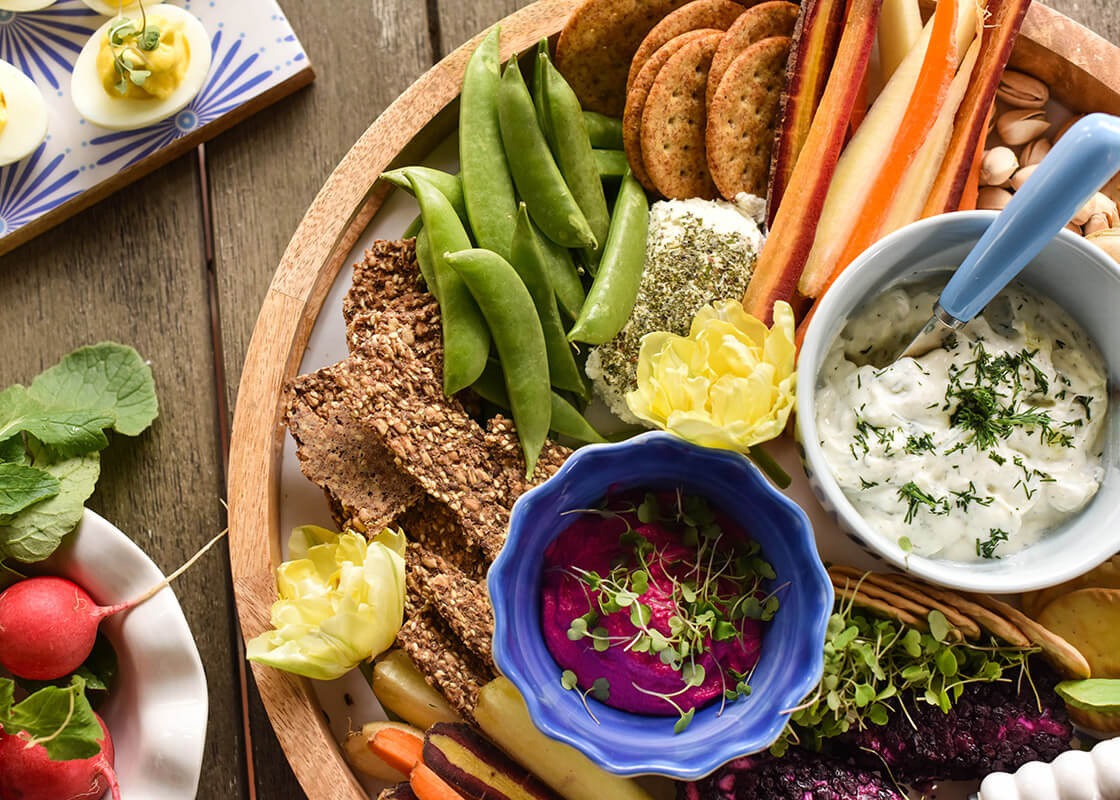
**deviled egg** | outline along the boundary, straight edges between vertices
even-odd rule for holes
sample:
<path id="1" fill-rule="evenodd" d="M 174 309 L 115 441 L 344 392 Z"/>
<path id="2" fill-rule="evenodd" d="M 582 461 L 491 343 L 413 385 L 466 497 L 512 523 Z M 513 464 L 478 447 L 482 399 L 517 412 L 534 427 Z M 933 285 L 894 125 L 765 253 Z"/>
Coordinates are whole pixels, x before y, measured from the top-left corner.
<path id="1" fill-rule="evenodd" d="M 0 10 L 4 11 L 23 12 L 27 12 L 39 10 L 46 8 L 54 4 L 57 0 L 0 0 Z"/>
<path id="2" fill-rule="evenodd" d="M 137 0 L 81 0 L 84 4 L 94 11 L 104 16 L 112 17 L 121 14 L 129 13 L 138 10 L 138 4 Z"/>
<path id="3" fill-rule="evenodd" d="M 47 110 L 42 94 L 34 83 L 22 72 L 8 62 L 0 60 L 0 167 L 24 158 L 33 152 L 45 138 L 47 130 Z"/>
<path id="4" fill-rule="evenodd" d="M 71 86 L 72 99 L 79 113 L 94 125 L 113 130 L 129 130 L 149 126 L 176 114 L 191 102 L 202 88 L 211 63 L 210 40 L 203 25 L 195 16 L 181 8 L 165 4 L 146 9 L 137 3 L 136 13 L 116 16 L 95 32 L 83 48 L 75 64 Z"/>

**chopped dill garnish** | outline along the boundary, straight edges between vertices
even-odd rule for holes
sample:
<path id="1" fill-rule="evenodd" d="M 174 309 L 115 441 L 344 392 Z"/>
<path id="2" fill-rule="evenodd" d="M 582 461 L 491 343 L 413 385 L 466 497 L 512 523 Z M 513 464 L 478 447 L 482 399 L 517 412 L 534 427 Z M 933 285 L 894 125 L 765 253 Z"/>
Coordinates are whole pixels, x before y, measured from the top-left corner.
<path id="1" fill-rule="evenodd" d="M 1008 532 L 992 527 L 989 531 L 989 536 L 987 540 L 976 539 L 976 552 L 978 556 L 986 559 L 1001 558 L 995 552 L 997 546 L 1008 539 Z"/>
<path id="2" fill-rule="evenodd" d="M 869 489 L 880 484 L 876 481 L 867 481 L 864 477 L 860 476 L 861 489 Z"/>
<path id="3" fill-rule="evenodd" d="M 955 502 L 956 506 L 966 513 L 970 504 L 974 502 L 985 507 L 990 506 L 994 500 L 992 496 L 985 497 L 981 497 L 976 494 L 976 487 L 972 481 L 970 481 L 967 490 L 949 492 L 957 498 Z"/>
<path id="4" fill-rule="evenodd" d="M 1092 418 L 1090 406 L 1092 399 L 1090 396 L 1082 395 L 1078 395 L 1074 397 L 1074 402 L 1082 406 L 1084 409 L 1086 421 L 1091 421 Z"/>
<path id="5" fill-rule="evenodd" d="M 905 518 L 907 524 L 912 523 L 917 512 L 922 505 L 928 506 L 933 514 L 947 514 L 949 510 L 947 502 L 944 498 L 938 498 L 919 488 L 915 482 L 911 481 L 899 488 L 898 493 L 899 499 L 908 502 L 908 508 Z"/>
<path id="6" fill-rule="evenodd" d="M 935 445 L 932 438 L 932 433 L 928 432 L 920 436 L 912 435 L 908 436 L 904 449 L 908 454 L 919 454 L 924 451 L 933 453 L 935 450 Z"/>

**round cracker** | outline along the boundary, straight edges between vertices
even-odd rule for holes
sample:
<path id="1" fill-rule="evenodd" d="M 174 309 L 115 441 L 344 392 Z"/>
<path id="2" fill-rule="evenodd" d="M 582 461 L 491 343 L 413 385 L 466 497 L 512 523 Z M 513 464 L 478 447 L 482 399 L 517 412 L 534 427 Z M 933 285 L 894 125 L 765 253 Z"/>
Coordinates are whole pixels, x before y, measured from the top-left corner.
<path id="1" fill-rule="evenodd" d="M 721 32 L 717 29 L 701 29 L 682 34 L 666 43 L 648 60 L 631 87 L 627 91 L 626 104 L 623 116 L 623 136 L 624 148 L 634 177 L 649 191 L 657 191 L 645 169 L 641 151 L 641 121 L 647 98 L 658 74 L 669 58 L 687 44 L 700 38 Z"/>
<path id="2" fill-rule="evenodd" d="M 556 66 L 575 91 L 584 109 L 620 117 L 624 109 L 626 80 L 634 56 L 646 34 L 671 12 L 687 4 L 688 0 L 585 0 L 570 16 L 560 34 L 555 57 Z"/>
<path id="3" fill-rule="evenodd" d="M 1072 591 L 1088 588 L 1120 589 L 1120 556 L 1116 555 L 1083 575 L 1058 585 L 1037 591 L 1024 593 L 1022 597 L 1023 609 L 1028 615 L 1037 619 L 1048 604 L 1057 598 Z"/>
<path id="4" fill-rule="evenodd" d="M 666 197 L 675 199 L 694 198 L 716 199 L 719 194 L 709 174 L 705 149 L 706 114 L 705 95 L 708 68 L 722 34 L 718 33 L 688 43 L 670 57 L 658 74 L 651 89 L 642 114 L 641 149 L 644 166 L 656 190 Z"/>
<path id="5" fill-rule="evenodd" d="M 733 61 L 751 45 L 766 38 L 776 36 L 792 36 L 799 12 L 799 6 L 786 0 L 769 0 L 745 10 L 728 29 L 714 57 L 709 76 L 707 102 L 710 107 L 720 81 Z"/>
<path id="6" fill-rule="evenodd" d="M 896 621 L 908 626 L 923 630 L 927 629 L 918 618 L 877 598 L 871 597 L 850 587 L 834 586 L 835 593 L 837 597 L 852 601 L 853 605 L 875 612 L 879 615 Z"/>
<path id="7" fill-rule="evenodd" d="M 732 62 L 721 80 L 710 105 L 706 133 L 706 150 L 711 178 L 724 197 L 732 198 L 741 191 L 765 198 L 769 179 L 771 157 L 786 67 L 792 40 L 788 37 L 769 37 L 750 46 Z"/>
<path id="8" fill-rule="evenodd" d="M 710 27 L 725 32 L 743 12 L 745 5 L 753 5 L 753 2 L 740 2 L 736 0 L 693 0 L 669 14 L 654 26 L 643 39 L 632 59 L 626 81 L 626 92 L 631 88 L 648 59 L 668 42 L 686 32 Z"/>
<path id="9" fill-rule="evenodd" d="M 972 594 L 971 598 L 981 605 L 1003 616 L 1010 621 L 1024 633 L 1033 645 L 1038 646 L 1051 663 L 1068 677 L 1075 678 L 1089 678 L 1091 673 L 1090 664 L 1086 657 L 1078 648 L 1046 626 L 1029 618 L 1018 609 L 996 598 L 980 594 Z M 1120 613 L 1120 592 L 1116 592 L 1117 600 L 1116 610 Z M 1082 590 L 1086 591 L 1108 591 L 1106 590 Z"/>
<path id="10" fill-rule="evenodd" d="M 1006 618 L 975 602 L 956 593 L 909 579 L 905 579 L 941 602 L 952 607 L 978 624 L 980 628 L 1014 646 L 1026 648 L 1031 646 L 1031 641 L 1022 631 Z"/>
<path id="11" fill-rule="evenodd" d="M 1083 654 L 1089 666 L 1093 678 L 1120 679 L 1120 590 L 1113 589 L 1091 588 L 1077 590 L 1063 595 L 1049 604 L 1040 616 L 1039 622 L 1041 626 L 1063 637 Z"/>

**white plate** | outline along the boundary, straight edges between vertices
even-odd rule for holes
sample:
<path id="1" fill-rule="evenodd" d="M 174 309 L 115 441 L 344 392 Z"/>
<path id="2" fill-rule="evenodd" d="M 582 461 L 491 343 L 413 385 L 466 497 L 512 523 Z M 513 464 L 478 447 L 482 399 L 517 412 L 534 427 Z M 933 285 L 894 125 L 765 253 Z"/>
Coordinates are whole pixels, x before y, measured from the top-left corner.
<path id="1" fill-rule="evenodd" d="M 116 752 L 116 767 L 124 800 L 195 800 L 200 773 L 207 727 L 208 699 L 204 670 L 190 629 L 172 589 L 165 588 L 145 603 L 130 611 L 107 618 L 100 629 L 116 649 L 120 667 L 108 701 L 100 711 L 112 736 Z M 97 514 L 87 509 L 79 526 L 49 559 L 35 566 L 34 573 L 60 575 L 80 584 L 100 606 L 130 601 L 161 581 L 164 577 L 157 566 L 130 538 Z"/>

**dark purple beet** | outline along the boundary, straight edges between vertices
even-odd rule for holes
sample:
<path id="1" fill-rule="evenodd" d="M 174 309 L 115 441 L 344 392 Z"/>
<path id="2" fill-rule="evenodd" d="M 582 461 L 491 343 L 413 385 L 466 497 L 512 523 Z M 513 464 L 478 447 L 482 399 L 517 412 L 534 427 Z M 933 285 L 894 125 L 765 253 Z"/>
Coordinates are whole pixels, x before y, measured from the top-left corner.
<path id="1" fill-rule="evenodd" d="M 876 771 L 849 765 L 838 759 L 792 747 L 781 759 L 765 754 L 737 758 L 700 782 L 679 784 L 678 800 L 792 800 L 906 800 L 890 784 L 888 779 Z"/>

